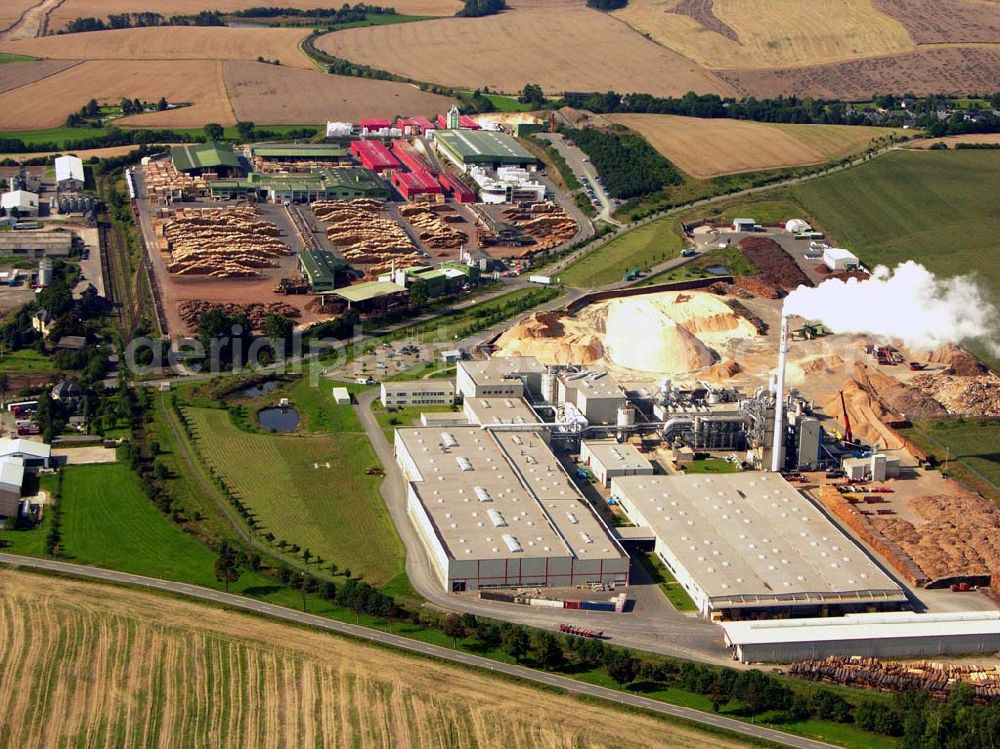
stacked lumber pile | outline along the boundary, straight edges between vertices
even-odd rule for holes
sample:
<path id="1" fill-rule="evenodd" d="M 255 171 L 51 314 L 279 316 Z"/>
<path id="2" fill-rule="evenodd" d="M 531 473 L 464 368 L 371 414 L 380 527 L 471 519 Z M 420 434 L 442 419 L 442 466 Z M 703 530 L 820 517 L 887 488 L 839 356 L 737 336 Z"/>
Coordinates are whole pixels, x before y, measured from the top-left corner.
<path id="1" fill-rule="evenodd" d="M 163 224 L 163 237 L 171 257 L 167 267 L 170 273 L 181 275 L 203 274 L 219 278 L 229 278 L 258 276 L 260 268 L 277 267 L 276 259 L 289 254 L 289 248 L 280 240 L 278 228 L 272 223 L 261 218 L 255 208 L 230 208 L 184 209 L 178 211 L 175 217 Z"/>
<path id="2" fill-rule="evenodd" d="M 301 313 L 298 309 L 284 302 L 256 303 L 245 304 L 233 303 L 221 303 L 198 300 L 188 300 L 180 303 L 179 308 L 180 317 L 191 331 L 196 329 L 202 315 L 212 309 L 220 308 L 228 315 L 246 315 L 254 330 L 259 330 L 269 315 L 276 314 L 291 318 L 300 317 Z"/>
<path id="3" fill-rule="evenodd" d="M 822 660 L 809 660 L 792 663 L 789 668 L 789 673 L 796 676 L 826 683 L 854 686 L 882 691 L 910 691 L 927 690 L 935 699 L 944 700 L 957 682 L 962 682 L 974 685 L 977 702 L 985 702 L 1000 696 L 1000 671 L 995 667 L 985 667 L 972 664 L 947 664 L 925 661 L 902 663 L 871 658 L 832 656 Z"/>
<path id="4" fill-rule="evenodd" d="M 201 177 L 195 177 L 176 170 L 170 160 L 152 162 L 142 167 L 145 186 L 149 197 L 164 203 L 179 199 L 192 199 L 208 191 L 206 183 Z"/>
<path id="5" fill-rule="evenodd" d="M 536 241 L 535 251 L 540 252 L 552 249 L 572 239 L 577 233 L 577 223 L 558 204 L 551 202 L 535 203 L 523 208 L 519 206 L 512 207 L 502 211 L 504 220 L 518 227 L 526 234 Z"/>
<path id="6" fill-rule="evenodd" d="M 321 201 L 311 204 L 317 218 L 328 225 L 327 234 L 331 244 L 338 248 L 342 256 L 353 264 L 366 266 L 367 274 L 375 276 L 390 270 L 394 262 L 399 267 L 406 267 L 421 263 L 423 259 L 409 236 L 396 222 L 381 215 L 382 202 L 366 199 L 353 200 Z"/>
<path id="7" fill-rule="evenodd" d="M 429 249 L 456 249 L 468 242 L 468 235 L 450 226 L 446 219 L 442 219 L 438 214 L 425 205 L 417 204 L 408 204 L 398 210 L 417 232 L 420 240 Z"/>
<path id="8" fill-rule="evenodd" d="M 281 175 L 295 173 L 309 173 L 336 166 L 337 160 L 325 159 L 302 161 L 284 161 L 265 159 L 258 157 L 253 161 L 257 171 L 268 174 Z"/>

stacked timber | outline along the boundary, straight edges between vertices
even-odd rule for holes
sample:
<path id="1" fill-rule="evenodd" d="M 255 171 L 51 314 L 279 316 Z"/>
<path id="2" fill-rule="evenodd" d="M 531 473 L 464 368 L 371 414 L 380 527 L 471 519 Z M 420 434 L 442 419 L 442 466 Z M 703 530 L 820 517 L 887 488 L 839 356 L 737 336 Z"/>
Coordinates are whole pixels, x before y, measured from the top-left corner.
<path id="1" fill-rule="evenodd" d="M 542 202 L 508 208 L 502 214 L 505 221 L 520 228 L 523 233 L 533 238 L 537 244 L 535 251 L 541 252 L 551 249 L 572 239 L 577 233 L 577 223 L 558 204 L 551 202 Z"/>
<path id="2" fill-rule="evenodd" d="M 419 239 L 428 249 L 457 249 L 468 242 L 468 235 L 450 226 L 448 222 L 427 206 L 418 204 L 411 204 L 400 208 L 400 213 L 418 233 Z"/>
<path id="3" fill-rule="evenodd" d="M 281 241 L 277 227 L 272 223 L 261 218 L 255 208 L 214 208 L 198 210 L 186 209 L 177 212 L 176 217 L 163 223 L 163 234 L 170 257 L 168 271 L 177 275 L 199 274 L 222 278 L 259 276 L 261 268 L 277 267 L 276 259 L 289 254 L 287 246 Z"/>
<path id="4" fill-rule="evenodd" d="M 420 263 L 423 259 L 409 235 L 394 221 L 381 215 L 382 204 L 376 200 L 359 199 L 339 201 L 321 201 L 312 204 L 312 208 L 318 219 L 328 224 L 327 235 L 331 244 L 336 247 L 344 258 L 353 264 L 366 266 L 366 272 L 370 275 L 377 275 L 390 270 L 394 264 L 402 268 Z"/>
<path id="5" fill-rule="evenodd" d="M 194 177 L 176 170 L 171 161 L 155 161 L 141 167 L 147 193 L 150 198 L 162 203 L 169 203 L 175 200 L 192 199 L 207 192 L 206 182 L 200 177 Z"/>

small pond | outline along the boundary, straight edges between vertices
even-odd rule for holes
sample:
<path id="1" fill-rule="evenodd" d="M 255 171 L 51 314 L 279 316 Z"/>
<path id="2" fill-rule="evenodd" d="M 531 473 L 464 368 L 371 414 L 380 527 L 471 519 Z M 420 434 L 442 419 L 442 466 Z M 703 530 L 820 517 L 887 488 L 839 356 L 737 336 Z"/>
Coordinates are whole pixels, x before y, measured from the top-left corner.
<path id="1" fill-rule="evenodd" d="M 719 276 L 729 275 L 729 270 L 724 266 L 715 264 L 717 265 L 712 265 L 705 268 L 707 272 L 714 275 Z"/>
<path id="2" fill-rule="evenodd" d="M 258 421 L 261 428 L 267 430 L 272 430 L 280 432 L 289 432 L 293 431 L 298 427 L 299 421 L 299 412 L 292 408 L 269 407 L 258 412 Z"/>
<path id="3" fill-rule="evenodd" d="M 277 380 L 271 380 L 237 391 L 234 395 L 245 398 L 252 398 L 261 396 L 270 392 L 277 388 L 279 384 Z"/>

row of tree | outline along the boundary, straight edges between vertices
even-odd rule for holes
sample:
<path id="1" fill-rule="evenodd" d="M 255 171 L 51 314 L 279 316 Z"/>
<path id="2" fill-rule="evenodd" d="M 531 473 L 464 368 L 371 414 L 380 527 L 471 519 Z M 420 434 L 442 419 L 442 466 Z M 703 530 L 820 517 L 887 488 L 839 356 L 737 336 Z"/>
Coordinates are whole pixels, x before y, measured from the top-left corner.
<path id="1" fill-rule="evenodd" d="M 566 135 L 588 155 L 604 182 L 605 186 L 612 197 L 623 200 L 652 194 L 683 181 L 681 174 L 641 136 L 626 132 L 604 131 L 588 128 L 567 130 Z"/>
<path id="2" fill-rule="evenodd" d="M 75 33 L 147 27 L 166 26 L 224 26 L 224 20 L 220 11 L 202 11 L 197 14 L 189 15 L 177 15 L 166 17 L 158 13 L 146 12 L 137 12 L 117 14 L 111 14 L 105 19 L 90 17 L 80 17 L 70 21 L 65 30 L 59 33 Z"/>
<path id="3" fill-rule="evenodd" d="M 307 9 L 282 6 L 257 6 L 232 12 L 232 17 L 256 19 L 291 18 L 317 19 L 330 24 L 354 23 L 364 21 L 370 15 L 395 15 L 397 10 L 393 7 L 389 7 L 359 3 L 352 6 L 346 3 L 338 8 L 311 8 Z"/>
<path id="4" fill-rule="evenodd" d="M 455 14 L 460 17 L 481 17 L 496 14 L 507 9 L 506 0 L 464 0 L 464 7 Z"/>
<path id="5" fill-rule="evenodd" d="M 627 6 L 629 0 L 587 0 L 587 6 L 596 9 L 607 12 L 621 9 Z"/>

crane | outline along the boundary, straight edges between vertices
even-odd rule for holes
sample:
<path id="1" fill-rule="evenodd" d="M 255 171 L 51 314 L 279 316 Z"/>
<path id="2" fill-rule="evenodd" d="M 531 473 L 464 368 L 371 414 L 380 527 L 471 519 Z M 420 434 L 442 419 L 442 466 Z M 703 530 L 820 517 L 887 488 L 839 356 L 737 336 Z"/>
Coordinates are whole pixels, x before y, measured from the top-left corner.
<path id="1" fill-rule="evenodd" d="M 853 436 L 848 412 L 843 391 L 842 389 L 839 393 L 843 411 L 845 424 L 845 441 L 849 443 L 853 443 Z"/>

